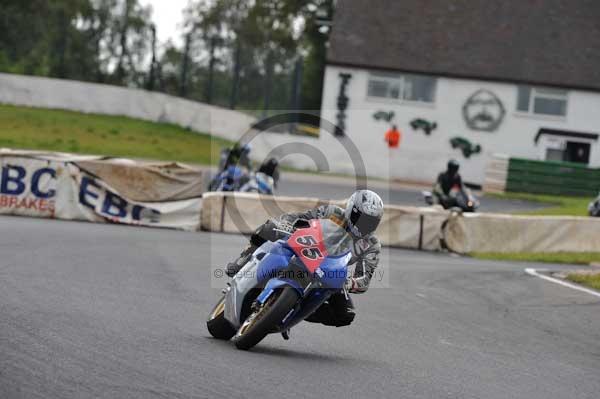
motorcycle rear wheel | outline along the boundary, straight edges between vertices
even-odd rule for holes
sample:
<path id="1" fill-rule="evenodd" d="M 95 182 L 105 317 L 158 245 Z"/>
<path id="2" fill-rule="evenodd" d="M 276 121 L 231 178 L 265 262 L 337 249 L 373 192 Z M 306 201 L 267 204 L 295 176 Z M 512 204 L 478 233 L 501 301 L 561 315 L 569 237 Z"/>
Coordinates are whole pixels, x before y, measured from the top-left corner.
<path id="1" fill-rule="evenodd" d="M 225 340 L 229 340 L 235 335 L 236 331 L 231 325 L 224 317 L 225 301 L 225 296 L 223 296 L 213 309 L 207 321 L 207 328 L 210 334 L 215 338 Z"/>
<path id="2" fill-rule="evenodd" d="M 294 288 L 283 288 L 276 291 L 272 294 L 262 306 L 251 313 L 238 330 L 233 338 L 234 343 L 238 349 L 247 350 L 255 346 L 271 332 L 276 328 L 290 311 L 299 299 L 299 295 Z"/>

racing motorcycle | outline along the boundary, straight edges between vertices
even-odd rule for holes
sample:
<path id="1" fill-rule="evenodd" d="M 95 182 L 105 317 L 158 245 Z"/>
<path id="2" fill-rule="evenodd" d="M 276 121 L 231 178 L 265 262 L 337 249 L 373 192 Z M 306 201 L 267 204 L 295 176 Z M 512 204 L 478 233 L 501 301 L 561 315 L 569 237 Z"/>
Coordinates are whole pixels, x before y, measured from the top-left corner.
<path id="1" fill-rule="evenodd" d="M 474 212 L 479 208 L 480 204 L 479 200 L 474 196 L 469 188 L 456 185 L 453 186 L 448 195 L 451 200 L 449 204 L 440 202 L 438 198 L 428 191 L 423 191 L 422 194 L 425 201 L 429 206 L 438 203 L 444 207 L 444 209 L 452 209 L 456 208 L 463 212 Z"/>
<path id="2" fill-rule="evenodd" d="M 211 181 L 209 185 L 209 191 L 238 191 L 242 186 L 248 182 L 249 178 L 247 174 L 243 170 L 241 167 L 234 165 L 230 165 L 216 175 Z"/>
<path id="3" fill-rule="evenodd" d="M 247 182 L 241 187 L 239 191 L 244 192 L 253 192 L 263 194 L 272 195 L 274 190 L 275 182 L 273 177 L 261 172 L 252 172 Z"/>
<path id="4" fill-rule="evenodd" d="M 209 185 L 209 191 L 228 191 L 253 192 L 262 194 L 273 195 L 275 184 L 274 178 L 261 172 L 252 172 L 249 174 L 245 173 L 243 169 L 233 165 L 228 167 L 223 171 L 216 175 L 211 181 Z"/>
<path id="5" fill-rule="evenodd" d="M 596 217 L 600 217 L 600 194 L 596 199 L 589 204 L 588 208 L 588 212 L 589 216 Z"/>
<path id="6" fill-rule="evenodd" d="M 254 252 L 247 264 L 236 274 L 223 291 L 223 296 L 211 312 L 207 321 L 207 328 L 211 335 L 217 339 L 232 340 L 238 349 L 247 350 L 255 346 L 270 333 L 281 333 L 284 339 L 289 339 L 289 332 L 291 328 L 308 317 L 334 293 L 344 289 L 351 254 L 352 240 L 344 228 L 333 221 L 326 219 L 308 221 L 299 219 L 293 224 L 279 226 L 277 230 L 284 237 L 275 242 L 266 242 Z"/>

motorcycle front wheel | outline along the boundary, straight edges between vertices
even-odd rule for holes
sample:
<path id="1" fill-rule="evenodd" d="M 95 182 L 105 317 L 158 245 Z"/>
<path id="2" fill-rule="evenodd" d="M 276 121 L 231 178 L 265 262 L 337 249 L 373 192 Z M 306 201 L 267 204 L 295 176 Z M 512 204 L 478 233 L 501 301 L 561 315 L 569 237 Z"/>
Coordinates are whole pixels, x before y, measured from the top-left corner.
<path id="1" fill-rule="evenodd" d="M 255 346 L 271 332 L 273 332 L 285 317 L 292 309 L 300 297 L 294 288 L 283 288 L 276 291 L 269 297 L 265 303 L 254 310 L 242 324 L 233 338 L 234 343 L 238 349 L 247 350 Z"/>
<path id="2" fill-rule="evenodd" d="M 236 331 L 231 325 L 224 317 L 225 301 L 225 296 L 223 296 L 213 309 L 207 321 L 207 328 L 210 334 L 215 338 L 225 340 L 229 340 L 235 335 Z"/>

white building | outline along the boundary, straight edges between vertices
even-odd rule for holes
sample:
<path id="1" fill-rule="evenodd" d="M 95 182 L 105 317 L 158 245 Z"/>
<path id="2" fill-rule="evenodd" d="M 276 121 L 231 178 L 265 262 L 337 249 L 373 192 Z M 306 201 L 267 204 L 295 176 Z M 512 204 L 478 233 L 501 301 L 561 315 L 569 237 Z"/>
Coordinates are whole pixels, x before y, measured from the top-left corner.
<path id="1" fill-rule="evenodd" d="M 334 20 L 324 84 L 322 118 L 344 126 L 345 134 L 359 149 L 369 175 L 419 181 L 432 181 L 450 158 L 460 160 L 465 181 L 477 184 L 483 183 L 486 164 L 492 154 L 499 153 L 530 159 L 570 161 L 600 168 L 600 2 L 577 0 L 570 2 L 547 0 L 533 3 L 525 1 L 491 2 L 486 0 L 455 1 L 433 0 L 425 3 L 419 0 L 376 2 L 346 0 L 339 2 Z M 392 123 L 396 124 L 403 136 L 399 149 L 388 150 L 384 135 Z M 395 115 L 391 123 L 373 116 L 381 111 Z M 325 147 L 333 153 L 331 138 L 321 136 Z M 334 165 L 332 169 L 347 169 L 347 165 Z"/>

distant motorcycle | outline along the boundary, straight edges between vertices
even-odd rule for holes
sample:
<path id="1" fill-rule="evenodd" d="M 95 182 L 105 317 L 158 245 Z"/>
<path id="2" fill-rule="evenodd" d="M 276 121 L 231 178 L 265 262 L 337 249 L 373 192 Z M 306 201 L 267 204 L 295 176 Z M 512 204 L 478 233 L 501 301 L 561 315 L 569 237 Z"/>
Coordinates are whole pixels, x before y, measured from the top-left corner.
<path id="1" fill-rule="evenodd" d="M 275 183 L 274 178 L 264 173 L 260 172 L 251 173 L 248 181 L 240 188 L 239 192 L 251 192 L 269 195 L 273 194 Z"/>
<path id="2" fill-rule="evenodd" d="M 234 165 L 230 165 L 216 175 L 211 181 L 209 185 L 209 191 L 223 191 L 221 192 L 239 191 L 242 186 L 247 183 L 249 179 L 248 174 L 244 172 L 242 168 Z"/>
<path id="3" fill-rule="evenodd" d="M 476 212 L 480 205 L 479 200 L 472 194 L 471 190 L 466 187 L 455 186 L 450 190 L 449 195 L 450 201 L 447 203 L 443 203 L 429 191 L 423 191 L 422 194 L 425 201 L 428 205 L 440 204 L 445 209 L 452 209 L 457 208 L 464 212 Z"/>
<path id="4" fill-rule="evenodd" d="M 278 226 L 278 231 L 285 237 L 275 242 L 267 241 L 253 253 L 251 260 L 236 274 L 223 291 L 223 295 L 211 312 L 207 321 L 207 329 L 214 338 L 226 340 L 232 339 L 237 348 L 244 350 L 250 349 L 271 333 L 281 333 L 284 339 L 289 339 L 289 330 L 315 312 L 332 294 L 344 289 L 347 273 L 347 267 L 352 255 L 352 239 L 344 228 L 333 221 L 328 219 L 306 221 L 301 219 L 288 226 Z"/>
<path id="5" fill-rule="evenodd" d="M 588 208 L 588 212 L 589 216 L 596 217 L 600 217 L 600 194 L 596 199 L 589 204 Z"/>
<path id="6" fill-rule="evenodd" d="M 262 163 L 257 171 L 248 173 L 247 168 L 236 165 L 225 166 L 226 163 L 222 156 L 222 161 L 219 168 L 220 172 L 212 179 L 209 185 L 209 191 L 227 191 L 252 192 L 269 195 L 273 195 L 274 190 L 277 186 L 279 178 L 279 171 L 277 159 L 271 158 Z"/>

